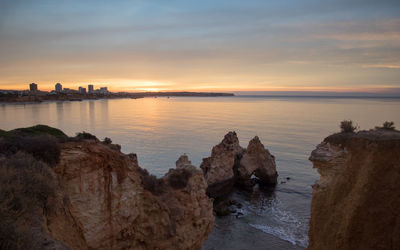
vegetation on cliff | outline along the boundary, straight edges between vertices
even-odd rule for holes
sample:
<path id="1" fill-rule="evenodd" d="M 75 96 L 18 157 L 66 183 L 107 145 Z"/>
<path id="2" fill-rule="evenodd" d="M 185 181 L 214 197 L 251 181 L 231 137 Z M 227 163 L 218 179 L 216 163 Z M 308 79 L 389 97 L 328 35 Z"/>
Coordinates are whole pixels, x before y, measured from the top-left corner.
<path id="1" fill-rule="evenodd" d="M 33 242 L 35 237 L 34 232 L 40 221 L 43 213 L 48 213 L 53 209 L 55 192 L 58 188 L 57 179 L 53 176 L 49 166 L 54 164 L 59 157 L 60 152 L 59 148 L 54 148 L 54 140 L 49 139 L 47 136 L 42 138 L 32 138 L 12 144 L 0 140 L 0 191 L 0 249 L 35 249 Z M 30 144 L 25 147 L 21 147 L 23 141 Z M 47 147 L 51 150 L 45 151 L 41 151 Z M 11 147 L 7 150 L 7 146 Z"/>

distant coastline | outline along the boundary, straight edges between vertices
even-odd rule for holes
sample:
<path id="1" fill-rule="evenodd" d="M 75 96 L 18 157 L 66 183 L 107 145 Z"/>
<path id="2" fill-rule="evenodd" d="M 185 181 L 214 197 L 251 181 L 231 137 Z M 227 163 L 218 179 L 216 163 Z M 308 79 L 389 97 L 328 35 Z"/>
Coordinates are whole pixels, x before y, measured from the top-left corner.
<path id="1" fill-rule="evenodd" d="M 233 91 L 234 94 L 238 96 L 254 97 L 289 98 L 400 98 L 400 89 L 393 89 L 390 91 L 357 91 L 359 92 L 352 91 L 348 92 L 328 91 Z"/>
<path id="2" fill-rule="evenodd" d="M 400 99 L 400 95 L 392 95 L 394 96 L 386 95 L 234 95 L 238 97 L 263 98 L 320 98 L 333 99 L 337 98 L 344 99 Z"/>
<path id="3" fill-rule="evenodd" d="M 213 97 L 234 96 L 234 93 L 199 92 L 144 92 L 134 93 L 120 92 L 114 93 L 110 92 L 102 94 L 102 93 L 89 94 L 75 93 L 57 93 L 38 91 L 34 92 L 28 91 L 24 92 L 16 91 L 15 92 L 8 90 L 0 90 L 0 103 L 19 103 L 32 102 L 55 101 L 77 101 L 88 100 L 107 99 L 111 99 L 128 98 L 135 99 L 147 97 Z"/>

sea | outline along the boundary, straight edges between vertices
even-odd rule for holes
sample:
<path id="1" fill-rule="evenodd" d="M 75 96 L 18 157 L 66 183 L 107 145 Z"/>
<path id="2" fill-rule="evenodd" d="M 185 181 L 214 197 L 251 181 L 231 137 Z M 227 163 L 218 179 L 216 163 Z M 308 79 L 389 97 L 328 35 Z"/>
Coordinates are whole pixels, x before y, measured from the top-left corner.
<path id="1" fill-rule="evenodd" d="M 231 197 L 243 205 L 233 215 L 216 218 L 214 227 L 203 247 L 204 250 L 231 249 L 302 249 L 308 246 L 308 227 L 312 194 L 311 185 L 320 177 L 308 159 L 312 150 L 327 136 L 340 130 L 339 125 L 342 120 L 351 120 L 364 130 L 372 129 L 386 121 L 392 121 L 400 127 L 400 99 L 390 98 L 309 97 L 239 96 L 228 97 L 166 97 L 134 99 L 114 99 L 84 100 L 80 102 L 51 102 L 16 104 L 4 103 L 0 104 L 0 129 L 7 130 L 39 124 L 44 124 L 61 129 L 71 137 L 78 132 L 86 131 L 95 135 L 100 139 L 111 138 L 113 142 L 121 145 L 123 153 L 137 153 L 140 165 L 156 176 L 161 176 L 175 166 L 175 161 L 183 154 L 187 154 L 194 165 L 199 166 L 203 158 L 210 156 L 212 147 L 220 142 L 228 131 L 236 131 L 242 147 L 247 147 L 248 143 L 254 136 L 258 136 L 264 145 L 275 157 L 279 176 L 277 186 L 272 190 L 262 190 L 256 187 L 252 193 L 235 190 Z"/>

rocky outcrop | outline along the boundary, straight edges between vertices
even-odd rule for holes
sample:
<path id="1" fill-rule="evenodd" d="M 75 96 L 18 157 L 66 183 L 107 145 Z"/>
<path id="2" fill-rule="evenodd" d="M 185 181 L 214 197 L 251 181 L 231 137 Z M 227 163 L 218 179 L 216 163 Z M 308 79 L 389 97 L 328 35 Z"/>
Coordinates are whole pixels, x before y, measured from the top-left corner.
<path id="1" fill-rule="evenodd" d="M 309 249 L 400 249 L 400 132 L 380 130 L 377 131 L 364 131 L 357 133 L 340 133 L 328 137 L 311 153 L 310 160 L 321 175 L 320 180 L 313 185 L 313 194 L 311 208 L 311 216 L 309 234 Z"/>
<path id="2" fill-rule="evenodd" d="M 205 194 L 207 184 L 201 171 L 192 166 L 188 159 L 176 169 L 172 169 L 161 179 L 155 178 L 139 167 L 135 154 L 125 155 L 116 148 L 109 145 L 92 140 L 84 140 L 62 143 L 60 163 L 53 169 L 63 185 L 66 206 L 64 213 L 68 216 L 59 216 L 61 212 L 50 216 L 47 221 L 47 227 L 51 235 L 56 239 L 75 249 L 200 249 L 213 225 L 212 201 Z M 69 234 L 71 230 L 64 230 L 72 224 L 74 235 Z"/>
<path id="3" fill-rule="evenodd" d="M 276 185 L 278 173 L 277 175 L 275 160 L 274 156 L 266 149 L 257 136 L 255 136 L 250 142 L 243 156 L 240 161 L 237 171 L 238 179 L 246 181 L 246 180 L 250 179 L 253 174 L 257 177 L 260 183 L 267 185 Z"/>
<path id="4" fill-rule="evenodd" d="M 210 157 L 204 158 L 200 167 L 203 171 L 206 180 L 208 185 L 207 193 L 210 197 L 217 198 L 225 196 L 231 192 L 234 185 L 236 184 L 243 185 L 243 184 L 248 185 L 249 181 L 253 184 L 256 183 L 250 180 L 253 174 L 257 177 L 260 184 L 268 184 L 272 185 L 276 184 L 277 175 L 274 157 L 264 147 L 257 136 L 252 139 L 249 144 L 247 149 L 242 148 L 239 144 L 238 138 L 236 132 L 229 132 L 219 144 L 213 147 Z"/>
<path id="5" fill-rule="evenodd" d="M 225 135 L 221 143 L 213 147 L 210 157 L 204 159 L 200 166 L 203 171 L 206 180 L 208 185 L 207 192 L 209 196 L 214 198 L 225 195 L 230 193 L 233 187 L 235 181 L 234 176 L 234 167 L 240 159 L 243 154 L 244 150 L 239 144 L 238 138 L 235 132 L 230 132 Z"/>

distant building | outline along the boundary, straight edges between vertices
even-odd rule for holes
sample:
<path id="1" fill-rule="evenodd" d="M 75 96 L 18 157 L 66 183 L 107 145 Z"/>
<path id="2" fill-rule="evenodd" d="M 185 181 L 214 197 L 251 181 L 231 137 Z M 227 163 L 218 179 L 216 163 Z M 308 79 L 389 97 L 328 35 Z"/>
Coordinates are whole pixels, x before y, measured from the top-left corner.
<path id="1" fill-rule="evenodd" d="M 71 94 L 75 93 L 79 93 L 77 92 L 79 91 L 68 88 L 64 88 L 63 91 L 63 93 Z"/>
<path id="2" fill-rule="evenodd" d="M 37 91 L 38 89 L 38 85 L 34 83 L 32 83 L 29 85 L 30 91 Z"/>
<path id="3" fill-rule="evenodd" d="M 55 91 L 58 92 L 62 92 L 62 85 L 60 83 L 56 83 L 55 86 Z"/>
<path id="4" fill-rule="evenodd" d="M 93 93 L 94 91 L 94 86 L 92 85 L 88 85 L 88 93 Z"/>
<path id="5" fill-rule="evenodd" d="M 86 94 L 86 88 L 80 87 L 79 86 L 78 92 L 82 94 Z"/>
<path id="6" fill-rule="evenodd" d="M 99 91 L 101 94 L 105 94 L 109 92 L 108 91 L 107 87 L 101 87 Z"/>

